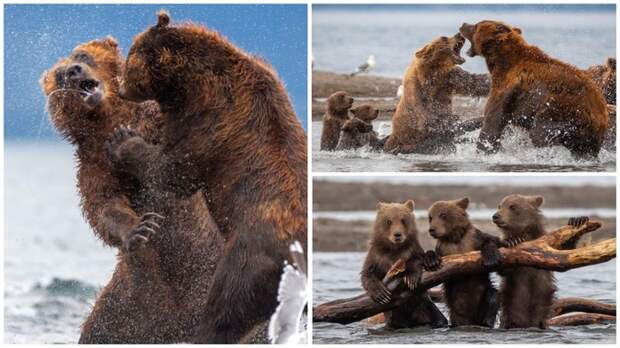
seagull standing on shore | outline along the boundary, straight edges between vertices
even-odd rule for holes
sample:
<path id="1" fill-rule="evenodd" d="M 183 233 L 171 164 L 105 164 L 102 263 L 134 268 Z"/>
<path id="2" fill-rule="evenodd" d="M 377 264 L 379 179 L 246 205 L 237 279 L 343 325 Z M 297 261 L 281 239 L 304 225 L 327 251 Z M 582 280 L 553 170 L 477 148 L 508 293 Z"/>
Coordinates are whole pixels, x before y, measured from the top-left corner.
<path id="1" fill-rule="evenodd" d="M 353 73 L 349 76 L 354 76 L 361 73 L 367 73 L 373 69 L 374 69 L 375 65 L 376 65 L 375 56 L 371 54 L 368 58 L 366 62 L 362 64 L 357 68 L 356 72 Z"/>
<path id="2" fill-rule="evenodd" d="M 305 328 L 300 333 L 300 324 L 303 312 L 307 303 L 307 291 L 306 264 L 302 246 L 298 241 L 294 241 L 290 248 L 293 265 L 285 263 L 278 291 L 278 298 L 279 304 L 269 323 L 268 334 L 271 343 L 276 344 L 294 344 L 307 342 Z"/>

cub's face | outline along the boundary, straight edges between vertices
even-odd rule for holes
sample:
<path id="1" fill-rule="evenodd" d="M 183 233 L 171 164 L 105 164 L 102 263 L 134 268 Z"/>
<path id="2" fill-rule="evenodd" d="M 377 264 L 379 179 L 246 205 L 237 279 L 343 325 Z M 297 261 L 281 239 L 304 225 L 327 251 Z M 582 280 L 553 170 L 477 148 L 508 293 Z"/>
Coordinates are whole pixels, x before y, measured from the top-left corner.
<path id="1" fill-rule="evenodd" d="M 357 134 L 360 133 L 366 133 L 372 131 L 372 125 L 369 124 L 357 118 L 352 118 L 344 123 L 342 130 L 347 133 Z"/>
<path id="2" fill-rule="evenodd" d="M 354 101 L 353 97 L 352 97 L 347 93 L 343 91 L 338 91 L 329 96 L 328 100 L 327 100 L 329 108 L 334 111 L 341 112 L 350 109 Z"/>
<path id="3" fill-rule="evenodd" d="M 539 209 L 543 202 L 543 196 L 527 196 L 514 194 L 506 197 L 499 204 L 497 212 L 493 216 L 493 222 L 503 230 L 515 231 L 517 233 L 522 231 L 527 227 L 534 223 L 539 222 L 541 217 Z"/>
<path id="4" fill-rule="evenodd" d="M 415 218 L 413 213 L 414 207 L 414 203 L 411 199 L 403 204 L 397 203 L 378 203 L 377 208 L 377 214 L 375 222 L 375 239 L 379 238 L 382 242 L 386 242 L 394 246 L 398 246 L 410 241 L 417 237 L 416 234 Z"/>
<path id="5" fill-rule="evenodd" d="M 431 206 L 428 213 L 429 217 L 429 233 L 433 238 L 440 239 L 453 239 L 461 236 L 455 235 L 468 228 L 470 223 L 466 210 L 469 203 L 469 198 L 461 198 L 463 199 L 448 201 L 438 201 Z"/>
<path id="6" fill-rule="evenodd" d="M 98 106 L 104 100 L 107 95 L 115 94 L 119 88 L 117 79 L 121 71 L 122 61 L 117 42 L 111 37 L 100 40 L 96 40 L 77 46 L 69 56 L 61 59 L 53 66 L 43 74 L 40 83 L 45 94 L 49 98 L 47 103 L 53 104 L 59 102 L 59 97 L 73 96 L 74 101 L 90 109 Z"/>
<path id="7" fill-rule="evenodd" d="M 477 55 L 487 57 L 493 53 L 499 46 L 510 41 L 522 41 L 522 32 L 520 28 L 512 27 L 502 22 L 485 20 L 473 25 L 464 22 L 459 31 L 466 39 L 470 41 L 471 46 L 467 53 L 471 58 Z"/>
<path id="8" fill-rule="evenodd" d="M 444 67 L 448 68 L 465 63 L 465 59 L 460 56 L 460 52 L 465 40 L 461 34 L 458 33 L 449 38 L 444 36 L 438 38 L 434 40 L 415 53 L 415 56 L 420 63 L 437 67 Z"/>
<path id="9" fill-rule="evenodd" d="M 366 122 L 371 122 L 377 118 L 379 114 L 379 110 L 375 109 L 373 106 L 369 105 L 362 105 L 350 110 L 352 111 L 351 112 L 355 117 L 360 119 Z"/>

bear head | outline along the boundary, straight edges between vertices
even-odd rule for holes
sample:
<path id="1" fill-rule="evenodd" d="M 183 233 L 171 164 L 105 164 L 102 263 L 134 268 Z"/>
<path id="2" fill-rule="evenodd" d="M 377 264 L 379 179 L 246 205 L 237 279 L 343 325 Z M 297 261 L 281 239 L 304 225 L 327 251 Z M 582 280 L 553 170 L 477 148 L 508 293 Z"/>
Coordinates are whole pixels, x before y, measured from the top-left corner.
<path id="1" fill-rule="evenodd" d="M 47 105 L 53 125 L 64 135 L 70 138 L 86 122 L 93 121 L 88 117 L 95 117 L 101 109 L 107 105 L 106 101 L 118 95 L 118 78 L 122 69 L 123 61 L 117 41 L 110 37 L 91 41 L 77 46 L 69 56 L 62 58 L 42 75 L 40 83 L 47 100 Z"/>
<path id="2" fill-rule="evenodd" d="M 434 238 L 454 242 L 459 242 L 471 225 L 466 209 L 468 208 L 469 203 L 469 199 L 465 197 L 460 199 L 448 201 L 439 201 L 434 203 L 430 208 L 428 212 L 429 222 L 429 234 Z"/>
<path id="3" fill-rule="evenodd" d="M 524 44 L 525 42 L 522 36 L 522 32 L 520 28 L 510 26 L 510 25 L 497 21 L 484 20 L 474 25 L 466 23 L 463 23 L 459 31 L 468 41 L 470 41 L 471 46 L 467 53 L 470 57 L 480 55 L 486 58 L 498 53 L 505 47 L 516 47 Z"/>
<path id="4" fill-rule="evenodd" d="M 328 112 L 333 115 L 347 114 L 349 110 L 353 104 L 354 98 L 350 96 L 347 92 L 341 91 L 337 91 L 329 96 L 327 100 Z"/>
<path id="5" fill-rule="evenodd" d="M 357 107 L 350 110 L 353 115 L 357 118 L 369 123 L 373 121 L 377 118 L 379 114 L 379 110 L 370 105 L 362 105 Z"/>
<path id="6" fill-rule="evenodd" d="M 539 225 L 542 220 L 542 214 L 539 208 L 543 202 L 543 196 L 528 196 L 516 194 L 512 194 L 503 198 L 498 207 L 497 212 L 492 216 L 493 221 L 503 232 L 506 238 L 510 238 L 520 236 L 524 236 L 531 228 Z"/>
<path id="7" fill-rule="evenodd" d="M 385 203 L 381 202 L 377 204 L 377 213 L 374 225 L 373 245 L 377 245 L 382 246 L 388 249 L 402 249 L 407 247 L 417 240 L 417 230 L 414 213 L 414 204 L 413 200 L 409 200 L 404 203 Z"/>
<path id="8" fill-rule="evenodd" d="M 458 33 L 450 38 L 443 36 L 433 40 L 415 53 L 416 60 L 418 64 L 438 69 L 447 68 L 451 68 L 457 65 L 463 64 L 466 61 L 460 55 L 461 48 L 463 47 L 465 40 L 461 34 Z"/>

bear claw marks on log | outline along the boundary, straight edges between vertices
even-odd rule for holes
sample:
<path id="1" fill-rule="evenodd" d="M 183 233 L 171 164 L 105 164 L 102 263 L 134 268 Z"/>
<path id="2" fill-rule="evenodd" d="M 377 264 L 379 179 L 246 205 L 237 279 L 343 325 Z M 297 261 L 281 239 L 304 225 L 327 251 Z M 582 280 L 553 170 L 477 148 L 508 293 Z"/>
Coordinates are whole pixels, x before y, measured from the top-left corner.
<path id="1" fill-rule="evenodd" d="M 527 266 L 562 272 L 571 269 L 601 263 L 616 258 L 616 242 L 615 238 L 607 240 L 581 248 L 570 250 L 560 250 L 563 244 L 572 239 L 601 228 L 601 224 L 597 222 L 589 222 L 579 227 L 564 226 L 535 240 L 522 243 L 512 249 L 500 248 L 502 259 L 501 264 L 497 269 L 509 268 L 517 266 Z M 334 322 L 344 324 L 355 322 L 397 307 L 410 293 L 405 291 L 395 295 L 389 304 L 376 304 L 368 295 L 364 294 L 351 298 L 338 300 L 322 304 L 313 309 L 313 322 Z M 479 251 L 464 254 L 442 257 L 442 269 L 432 272 L 424 272 L 420 285 L 418 290 L 427 290 L 448 280 L 460 276 L 496 270 L 483 267 Z M 395 290 L 401 281 L 400 276 L 404 262 L 400 261 L 395 263 L 384 279 L 384 282 L 390 290 Z"/>

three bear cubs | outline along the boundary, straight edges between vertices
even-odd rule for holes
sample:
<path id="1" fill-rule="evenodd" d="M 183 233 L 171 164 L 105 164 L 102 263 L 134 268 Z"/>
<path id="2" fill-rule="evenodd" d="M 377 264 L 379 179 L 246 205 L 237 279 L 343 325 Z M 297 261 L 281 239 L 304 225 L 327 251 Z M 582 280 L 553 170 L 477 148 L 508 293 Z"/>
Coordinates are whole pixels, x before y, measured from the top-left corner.
<path id="1" fill-rule="evenodd" d="M 387 288 L 382 279 L 394 264 L 401 259 L 407 261 L 403 284 L 411 290 L 415 290 L 420 280 L 422 270 L 432 271 L 441 267 L 440 257 L 480 250 L 483 265 L 491 270 L 501 264 L 500 247 L 513 247 L 522 242 L 538 238 L 545 234 L 540 207 L 544 198 L 537 196 L 524 196 L 515 194 L 503 198 L 492 220 L 500 229 L 503 235 L 502 239 L 482 232 L 472 224 L 466 211 L 469 205 L 469 198 L 435 202 L 429 209 L 429 234 L 437 240 L 435 252 L 424 252 L 418 241 L 418 233 L 413 212 L 413 200 L 405 203 L 379 203 L 369 250 L 361 274 L 362 286 L 374 301 L 383 304 L 398 300 L 398 306 L 385 314 L 387 326 L 394 328 L 428 325 L 437 326 L 446 324 L 444 317 L 429 300 L 425 292 L 418 292 L 404 301 L 400 298 L 393 299 L 393 289 Z M 450 326 L 473 325 L 493 327 L 501 305 L 501 327 L 506 329 L 531 327 L 546 328 L 551 311 L 551 307 L 556 289 L 553 272 L 529 267 L 517 267 L 500 271 L 502 278 L 501 290 L 499 295 L 487 273 L 457 278 L 444 283 L 444 296 L 450 315 Z M 569 219 L 569 225 L 578 226 L 586 222 L 587 218 Z"/>

